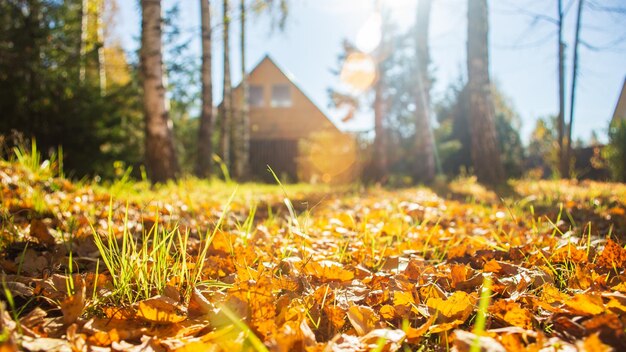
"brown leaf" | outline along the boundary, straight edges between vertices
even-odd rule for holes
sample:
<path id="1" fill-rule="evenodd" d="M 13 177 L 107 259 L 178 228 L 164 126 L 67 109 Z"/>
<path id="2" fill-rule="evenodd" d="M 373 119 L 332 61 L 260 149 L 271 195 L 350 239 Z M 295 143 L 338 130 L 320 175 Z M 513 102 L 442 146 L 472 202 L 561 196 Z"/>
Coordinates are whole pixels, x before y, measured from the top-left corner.
<path id="1" fill-rule="evenodd" d="M 74 324 L 82 314 L 86 304 L 86 300 L 85 297 L 86 293 L 84 281 L 81 276 L 77 275 L 73 276 L 75 293 L 67 298 L 61 302 L 61 310 L 63 314 L 63 320 L 66 325 Z M 68 280 L 71 280 L 68 276 Z"/>
<path id="2" fill-rule="evenodd" d="M 608 239 L 606 244 L 601 254 L 598 258 L 596 264 L 601 267 L 608 269 L 619 268 L 623 268 L 626 264 L 626 250 L 610 239 Z"/>
<path id="3" fill-rule="evenodd" d="M 54 238 L 50 233 L 45 223 L 38 219 L 32 219 L 30 225 L 30 236 L 37 239 L 41 243 L 47 246 L 54 246 L 56 242 Z"/>

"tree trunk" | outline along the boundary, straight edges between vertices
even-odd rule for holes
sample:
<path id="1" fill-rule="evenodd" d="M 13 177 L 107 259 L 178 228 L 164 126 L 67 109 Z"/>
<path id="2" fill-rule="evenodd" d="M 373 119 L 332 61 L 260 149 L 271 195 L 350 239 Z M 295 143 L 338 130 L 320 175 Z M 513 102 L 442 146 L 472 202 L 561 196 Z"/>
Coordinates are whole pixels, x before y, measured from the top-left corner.
<path id="1" fill-rule="evenodd" d="M 230 139 L 232 120 L 231 72 L 230 71 L 230 61 L 229 28 L 230 24 L 229 5 L 229 0 L 223 0 L 223 20 L 224 24 L 223 35 L 223 43 L 224 47 L 223 54 L 223 98 L 222 103 L 220 106 L 221 127 L 220 140 L 220 152 L 222 160 L 228 169 L 230 165 Z"/>
<path id="2" fill-rule="evenodd" d="M 242 77 L 241 86 L 241 92 L 239 106 L 239 118 L 234 127 L 236 136 L 235 155 L 235 166 L 234 164 L 235 177 L 239 180 L 244 180 L 247 178 L 249 169 L 249 142 L 250 144 L 249 127 L 248 90 L 247 76 L 245 64 L 246 24 L 246 17 L 245 0 L 240 0 L 241 23 L 240 38 L 241 64 L 241 73 Z"/>
<path id="3" fill-rule="evenodd" d="M 469 114 L 471 137 L 471 152 L 474 169 L 479 182 L 491 185 L 501 184 L 504 180 L 504 173 L 500 155 L 495 125 L 495 114 L 491 91 L 489 71 L 488 33 L 489 29 L 488 18 L 488 8 L 486 0 L 468 0 L 468 64 Z"/>
<path id="4" fill-rule="evenodd" d="M 213 126 L 213 113 L 212 80 L 212 74 L 211 70 L 212 66 L 211 25 L 210 0 L 200 0 L 201 8 L 201 31 L 202 53 L 201 81 L 202 83 L 202 106 L 200 123 L 198 141 L 198 153 L 196 163 L 196 175 L 199 177 L 208 177 L 211 173 L 212 158 L 213 148 L 212 144 Z"/>
<path id="5" fill-rule="evenodd" d="M 558 127 L 558 140 L 559 172 L 561 177 L 564 178 L 569 177 L 569 169 L 566 157 L 565 124 L 565 52 L 565 44 L 563 41 L 563 15 L 562 0 L 558 0 L 557 5 L 558 17 L 557 21 L 558 31 L 558 76 L 559 98 Z"/>
<path id="6" fill-rule="evenodd" d="M 88 23 L 88 0 L 82 0 L 81 5 L 81 24 L 80 35 L 79 58 L 79 81 L 81 84 L 84 83 L 86 74 L 86 51 L 87 45 Z"/>
<path id="7" fill-rule="evenodd" d="M 100 92 L 102 96 L 106 95 L 106 87 L 107 83 L 106 76 L 105 48 L 104 31 L 102 16 L 104 15 L 104 0 L 98 0 L 96 16 L 98 17 L 96 22 L 97 28 L 97 43 L 98 65 L 98 73 Z"/>
<path id="8" fill-rule="evenodd" d="M 175 178 L 179 170 L 178 163 L 173 144 L 171 124 L 165 102 L 165 88 L 163 84 L 162 45 L 161 31 L 162 33 L 161 0 L 141 0 L 142 14 L 142 34 L 141 63 L 143 86 L 143 100 L 145 120 L 145 129 L 146 133 L 145 140 L 145 161 L 152 183 L 161 182 Z"/>
<path id="9" fill-rule="evenodd" d="M 575 96 L 577 81 L 579 59 L 578 54 L 580 35 L 582 12 L 584 4 L 584 0 L 579 0 L 577 11 L 577 16 L 575 33 L 574 46 L 571 89 L 570 96 L 570 112 L 567 137 L 567 150 L 566 159 L 568 170 L 568 176 L 571 167 L 572 149 L 572 131 L 574 118 L 575 104 Z"/>
<path id="10" fill-rule="evenodd" d="M 435 176 L 435 167 L 434 144 L 430 123 L 430 95 L 431 81 L 429 75 L 428 69 L 430 62 L 430 57 L 428 41 L 429 33 L 429 23 L 432 0 L 420 0 L 417 7 L 416 38 L 417 74 L 418 84 L 416 88 L 416 162 L 414 175 L 416 181 L 427 183 L 431 182 Z"/>
<path id="11" fill-rule="evenodd" d="M 373 168 L 372 175 L 373 180 L 378 181 L 384 181 L 387 171 L 387 149 L 386 132 L 384 124 L 384 116 L 385 112 L 383 92 L 384 90 L 384 82 L 380 76 L 375 86 L 374 111 L 374 123 L 375 137 L 373 145 L 372 164 Z M 382 66 L 379 62 L 379 72 L 382 72 Z"/>

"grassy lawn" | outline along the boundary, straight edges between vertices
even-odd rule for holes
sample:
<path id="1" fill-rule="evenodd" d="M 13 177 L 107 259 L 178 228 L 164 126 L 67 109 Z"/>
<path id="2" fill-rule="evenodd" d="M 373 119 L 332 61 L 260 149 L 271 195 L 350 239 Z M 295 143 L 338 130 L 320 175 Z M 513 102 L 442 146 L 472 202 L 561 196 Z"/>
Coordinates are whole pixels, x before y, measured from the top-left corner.
<path id="1" fill-rule="evenodd" d="M 626 185 L 569 181 L 511 181 L 506 189 L 494 191 L 483 188 L 470 178 L 426 188 L 391 189 L 342 186 L 236 184 L 190 178 L 155 187 L 123 177 L 112 183 L 72 182 L 55 173 L 58 165 L 24 155 L 18 161 L 0 161 L 2 306 L 0 313 L 0 348 L 79 350 L 90 348 L 177 350 L 376 351 L 452 350 L 539 350 L 543 348 L 593 350 L 609 347 L 626 350 Z"/>

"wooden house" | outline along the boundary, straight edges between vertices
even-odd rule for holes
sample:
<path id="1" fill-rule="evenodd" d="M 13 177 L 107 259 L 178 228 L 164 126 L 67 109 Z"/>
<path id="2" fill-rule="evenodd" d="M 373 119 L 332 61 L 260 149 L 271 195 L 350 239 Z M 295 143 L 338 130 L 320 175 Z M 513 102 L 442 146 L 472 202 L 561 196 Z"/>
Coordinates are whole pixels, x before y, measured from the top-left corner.
<path id="1" fill-rule="evenodd" d="M 248 82 L 249 91 L 250 145 L 250 167 L 253 178 L 273 182 L 273 177 L 267 170 L 267 165 L 271 166 L 277 176 L 290 181 L 310 181 L 310 175 L 303 175 L 302 168 L 303 160 L 309 158 L 302 153 L 302 145 L 317 135 L 323 134 L 333 140 L 341 140 L 344 136 L 328 118 L 269 56 L 265 56 L 255 68 L 249 73 Z M 233 105 L 236 107 L 240 101 L 242 92 L 240 85 L 233 90 Z M 236 112 L 240 110 L 235 108 Z"/>
<path id="2" fill-rule="evenodd" d="M 625 77 L 621 92 L 612 117 L 612 123 L 617 121 L 620 120 L 626 121 L 626 79 Z"/>

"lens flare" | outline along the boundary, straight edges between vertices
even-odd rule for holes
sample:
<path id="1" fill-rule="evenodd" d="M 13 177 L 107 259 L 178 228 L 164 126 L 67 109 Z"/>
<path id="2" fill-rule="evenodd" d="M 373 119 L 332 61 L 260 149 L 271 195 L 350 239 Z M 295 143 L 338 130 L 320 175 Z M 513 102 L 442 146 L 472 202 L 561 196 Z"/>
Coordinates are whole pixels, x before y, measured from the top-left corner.
<path id="1" fill-rule="evenodd" d="M 373 13 L 367 20 L 358 32 L 356 40 L 356 47 L 361 51 L 365 53 L 371 53 L 378 48 L 381 42 L 382 34 L 382 16 L 378 13 Z"/>
<path id="2" fill-rule="evenodd" d="M 364 92 L 373 85 L 377 77 L 376 63 L 370 55 L 360 52 L 356 52 L 348 55 L 343 65 L 340 75 L 341 83 L 345 84 L 346 86 L 356 94 Z"/>

